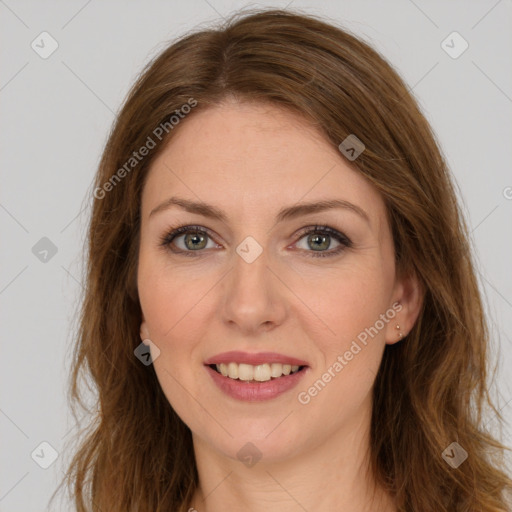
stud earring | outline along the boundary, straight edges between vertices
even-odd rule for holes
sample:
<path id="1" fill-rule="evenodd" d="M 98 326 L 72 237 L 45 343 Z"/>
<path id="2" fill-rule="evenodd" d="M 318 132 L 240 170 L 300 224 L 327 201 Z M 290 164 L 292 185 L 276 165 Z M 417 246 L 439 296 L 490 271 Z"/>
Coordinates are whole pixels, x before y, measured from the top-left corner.
<path id="1" fill-rule="evenodd" d="M 404 336 L 402 332 L 399 332 L 398 334 L 399 336 L 400 341 L 403 337 Z M 396 329 L 399 330 L 400 330 L 400 325 L 398 324 L 396 324 Z"/>

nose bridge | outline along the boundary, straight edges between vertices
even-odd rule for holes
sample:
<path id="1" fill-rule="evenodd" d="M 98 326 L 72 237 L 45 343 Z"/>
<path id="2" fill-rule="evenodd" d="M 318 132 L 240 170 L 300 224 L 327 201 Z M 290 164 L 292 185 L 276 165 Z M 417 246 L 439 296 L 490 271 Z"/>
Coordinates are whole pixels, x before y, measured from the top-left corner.
<path id="1" fill-rule="evenodd" d="M 270 260 L 268 252 L 253 237 L 247 237 L 236 248 L 236 252 L 233 256 L 233 266 L 228 278 L 227 284 L 225 288 L 225 320 L 234 322 L 241 327 L 249 330 L 258 328 L 259 325 L 271 322 L 279 323 L 285 310 L 283 299 L 280 294 L 278 284 L 275 277 L 269 268 Z"/>
<path id="2" fill-rule="evenodd" d="M 233 286 L 232 292 L 237 294 L 239 298 L 250 297 L 253 303 L 269 293 L 269 289 L 268 274 L 270 273 L 267 267 L 269 263 L 268 253 L 253 237 L 247 237 L 244 241 L 239 244 L 236 249 L 236 254 L 233 259 L 234 263 L 231 286 Z"/>

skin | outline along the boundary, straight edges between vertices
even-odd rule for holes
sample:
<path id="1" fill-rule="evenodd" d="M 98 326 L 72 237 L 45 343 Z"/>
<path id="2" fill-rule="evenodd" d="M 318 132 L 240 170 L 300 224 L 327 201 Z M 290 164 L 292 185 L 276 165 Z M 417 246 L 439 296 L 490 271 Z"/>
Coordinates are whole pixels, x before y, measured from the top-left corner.
<path id="1" fill-rule="evenodd" d="M 399 342 L 397 323 L 405 336 L 412 328 L 422 303 L 418 283 L 413 277 L 399 277 L 395 269 L 393 244 L 384 203 L 378 192 L 317 130 L 295 114 L 270 105 L 230 101 L 195 114 L 182 121 L 169 144 L 152 165 L 142 194 L 141 233 L 137 281 L 142 312 L 141 339 L 150 339 L 161 351 L 153 363 L 161 388 L 172 406 L 192 432 L 200 485 L 190 506 L 201 512 L 244 510 L 255 512 L 311 510 L 396 511 L 394 501 L 375 484 L 366 469 L 372 403 L 371 392 L 386 344 Z M 274 399 L 261 402 L 244 402 L 228 397 L 214 385 L 203 364 L 207 358 L 232 349 L 253 352 L 272 351 L 308 361 L 310 368 L 297 387 Z M 297 393 L 307 390 L 346 351 L 361 332 L 372 325 L 398 301 L 403 307 L 307 405 L 298 402 Z M 301 229 L 315 224 L 328 226 L 346 235 L 354 245 L 331 257 L 314 257 L 315 245 Z M 368 221 L 349 209 L 332 209 L 277 223 L 275 218 L 279 209 L 301 202 L 314 202 L 327 199 L 344 199 L 366 211 Z M 194 253 L 190 258 L 160 245 L 160 238 L 168 233 L 173 225 L 197 225 L 209 230 L 206 247 L 193 252 L 194 240 L 187 245 L 183 234 L 173 241 L 173 248 Z M 227 222 L 210 219 L 174 206 L 150 216 L 152 210 L 171 196 L 209 203 L 225 211 Z M 254 238 L 264 250 L 256 260 L 248 264 L 235 250 L 248 235 Z M 243 464 L 236 454 L 247 442 L 254 443 L 262 457 L 252 468 Z M 341 245 L 329 235 L 322 251 L 331 252 Z"/>

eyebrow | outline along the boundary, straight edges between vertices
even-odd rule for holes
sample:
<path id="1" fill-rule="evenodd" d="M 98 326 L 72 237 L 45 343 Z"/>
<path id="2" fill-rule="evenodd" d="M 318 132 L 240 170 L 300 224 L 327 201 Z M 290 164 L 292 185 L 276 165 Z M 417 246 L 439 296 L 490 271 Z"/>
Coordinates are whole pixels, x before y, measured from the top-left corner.
<path id="1" fill-rule="evenodd" d="M 370 224 L 369 216 L 362 208 L 345 200 L 339 199 L 332 199 L 328 200 L 323 200 L 310 203 L 301 203 L 281 209 L 275 220 L 279 222 L 322 211 L 338 208 L 342 208 L 353 212 L 357 214 Z M 173 206 L 177 206 L 188 212 L 198 214 L 213 219 L 219 220 L 225 223 L 227 222 L 227 216 L 223 211 L 212 205 L 202 202 L 198 202 L 176 197 L 170 197 L 152 210 L 148 217 L 150 217 L 157 213 L 168 209 Z"/>

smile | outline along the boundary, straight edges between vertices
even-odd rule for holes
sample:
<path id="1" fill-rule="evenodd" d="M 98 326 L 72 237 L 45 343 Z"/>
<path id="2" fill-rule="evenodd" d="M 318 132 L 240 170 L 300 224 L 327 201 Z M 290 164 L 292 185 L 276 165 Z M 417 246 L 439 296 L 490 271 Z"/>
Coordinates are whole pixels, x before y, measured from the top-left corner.
<path id="1" fill-rule="evenodd" d="M 252 353 L 237 351 L 231 351 L 214 356 L 204 361 L 204 367 L 217 387 L 226 395 L 237 400 L 254 402 L 273 399 L 292 389 L 311 369 L 306 361 L 282 354 L 270 352 Z"/>
<path id="2" fill-rule="evenodd" d="M 231 379 L 249 382 L 253 381 L 264 382 L 295 373 L 300 370 L 304 366 L 276 363 L 267 363 L 258 365 L 254 365 L 232 362 L 227 364 L 223 363 L 210 366 L 223 376 Z"/>

